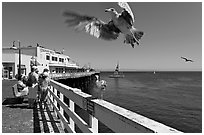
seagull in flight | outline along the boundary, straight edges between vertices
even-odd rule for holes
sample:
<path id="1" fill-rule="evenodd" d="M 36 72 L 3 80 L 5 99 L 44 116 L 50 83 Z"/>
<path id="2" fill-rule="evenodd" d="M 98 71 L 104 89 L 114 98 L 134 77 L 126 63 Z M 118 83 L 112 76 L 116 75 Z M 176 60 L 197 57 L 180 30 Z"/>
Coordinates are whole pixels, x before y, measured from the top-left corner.
<path id="1" fill-rule="evenodd" d="M 118 2 L 118 5 L 124 10 L 120 13 L 119 13 L 113 8 L 105 9 L 105 12 L 109 13 L 111 18 L 109 22 L 107 23 L 106 23 L 99 19 L 95 17 L 86 15 L 81 15 L 75 12 L 67 10 L 63 12 L 63 16 L 67 17 L 66 22 L 68 26 L 73 27 L 78 31 L 84 31 L 97 38 L 98 38 L 109 41 L 118 39 L 119 35 L 122 34 L 124 35 L 124 43 L 129 44 L 134 48 L 135 44 L 139 45 L 139 41 L 145 33 L 142 31 L 137 30 L 133 25 L 134 21 L 134 16 L 127 2 Z"/>
<path id="2" fill-rule="evenodd" d="M 184 62 L 195 62 L 193 60 L 185 58 L 186 57 L 180 57 L 186 61 Z"/>

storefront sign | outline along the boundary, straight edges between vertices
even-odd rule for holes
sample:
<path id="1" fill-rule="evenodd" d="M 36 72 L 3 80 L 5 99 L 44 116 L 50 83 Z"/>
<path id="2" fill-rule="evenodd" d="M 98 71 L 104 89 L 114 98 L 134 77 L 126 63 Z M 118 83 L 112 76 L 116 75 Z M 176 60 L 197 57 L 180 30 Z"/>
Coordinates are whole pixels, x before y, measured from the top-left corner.
<path id="1" fill-rule="evenodd" d="M 43 52 L 52 53 L 50 54 L 55 54 L 54 51 L 46 49 L 40 48 L 40 52 L 42 53 Z"/>

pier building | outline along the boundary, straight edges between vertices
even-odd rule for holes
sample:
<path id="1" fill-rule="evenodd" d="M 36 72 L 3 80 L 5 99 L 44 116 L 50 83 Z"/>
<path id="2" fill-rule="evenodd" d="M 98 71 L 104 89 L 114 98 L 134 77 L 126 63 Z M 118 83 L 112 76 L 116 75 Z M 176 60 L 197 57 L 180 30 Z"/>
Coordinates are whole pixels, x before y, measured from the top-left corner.
<path id="1" fill-rule="evenodd" d="M 61 52 L 49 49 L 44 47 L 38 44 L 35 46 L 20 47 L 21 52 L 20 56 L 21 58 L 21 73 L 25 75 L 28 75 L 31 70 L 31 66 L 33 66 L 34 65 L 38 67 L 40 73 L 41 72 L 42 72 L 44 68 L 48 68 L 49 69 L 51 73 L 65 73 L 80 70 L 80 68 L 70 57 L 66 55 Z M 10 47 L 4 47 L 6 48 L 2 48 L 2 70 L 3 78 L 7 78 L 11 79 L 15 77 L 16 74 L 18 74 L 19 62 L 19 48 L 14 49 Z"/>

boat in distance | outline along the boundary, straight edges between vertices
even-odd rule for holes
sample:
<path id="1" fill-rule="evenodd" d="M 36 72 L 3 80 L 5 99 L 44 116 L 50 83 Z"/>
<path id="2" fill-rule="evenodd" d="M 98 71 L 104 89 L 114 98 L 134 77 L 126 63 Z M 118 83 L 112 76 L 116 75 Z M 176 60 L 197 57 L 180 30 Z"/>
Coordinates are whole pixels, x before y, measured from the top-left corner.
<path id="1" fill-rule="evenodd" d="M 119 72 L 119 65 L 118 62 L 115 70 L 113 74 L 108 76 L 111 78 L 124 78 L 126 76 L 124 74 Z"/>
<path id="2" fill-rule="evenodd" d="M 124 78 L 125 77 L 124 74 L 112 74 L 114 75 L 109 75 L 110 78 Z"/>

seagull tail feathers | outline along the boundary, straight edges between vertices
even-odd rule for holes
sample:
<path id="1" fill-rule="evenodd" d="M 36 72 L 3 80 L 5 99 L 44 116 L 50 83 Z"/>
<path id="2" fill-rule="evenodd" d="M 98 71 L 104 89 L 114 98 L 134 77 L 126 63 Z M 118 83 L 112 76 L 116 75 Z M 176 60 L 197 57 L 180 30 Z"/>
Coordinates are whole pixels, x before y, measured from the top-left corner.
<path id="1" fill-rule="evenodd" d="M 143 37 L 144 33 L 143 31 L 139 31 L 135 29 L 133 30 L 132 31 L 132 32 L 134 36 L 137 40 L 138 41 Z"/>
<path id="2" fill-rule="evenodd" d="M 131 45 L 133 49 L 135 44 L 139 45 L 139 40 L 143 37 L 144 33 L 143 31 L 139 31 L 135 29 L 131 29 L 131 31 L 132 35 L 127 35 L 129 34 L 125 35 L 125 39 L 124 43 L 128 44 L 132 44 Z"/>

